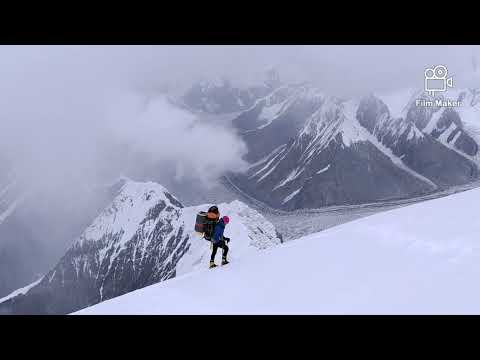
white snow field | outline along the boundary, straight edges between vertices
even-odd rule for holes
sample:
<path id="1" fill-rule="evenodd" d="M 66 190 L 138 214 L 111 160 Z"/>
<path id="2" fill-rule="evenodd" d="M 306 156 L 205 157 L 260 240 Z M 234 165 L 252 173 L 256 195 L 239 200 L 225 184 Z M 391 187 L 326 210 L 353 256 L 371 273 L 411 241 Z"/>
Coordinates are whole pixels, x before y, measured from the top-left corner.
<path id="1" fill-rule="evenodd" d="M 445 197 L 423 202 L 366 217 L 314 234 L 238 258 L 225 267 L 211 270 L 204 268 L 161 283 L 138 290 L 82 310 L 75 314 L 458 314 L 480 314 L 480 188 Z M 230 251 L 235 252 L 236 246 L 232 239 Z"/>

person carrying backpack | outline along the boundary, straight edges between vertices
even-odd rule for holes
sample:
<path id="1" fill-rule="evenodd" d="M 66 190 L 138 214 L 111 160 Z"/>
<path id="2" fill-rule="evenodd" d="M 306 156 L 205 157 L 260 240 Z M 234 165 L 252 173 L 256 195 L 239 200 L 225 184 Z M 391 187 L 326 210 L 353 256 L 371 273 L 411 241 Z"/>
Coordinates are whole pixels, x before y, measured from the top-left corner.
<path id="1" fill-rule="evenodd" d="M 227 254 L 229 249 L 226 243 L 229 243 L 230 239 L 224 236 L 225 227 L 229 222 L 229 216 L 224 216 L 215 224 L 214 232 L 212 238 L 212 252 L 210 260 L 210 268 L 213 268 L 217 266 L 214 261 L 218 248 L 222 248 L 222 260 L 221 265 L 225 265 L 229 263 L 227 259 Z"/>
<path id="2" fill-rule="evenodd" d="M 217 206 L 212 206 L 208 209 L 207 213 L 202 212 L 200 213 L 206 215 L 202 218 L 204 219 L 199 219 L 198 222 L 203 224 L 203 227 L 200 228 L 200 231 L 203 232 L 203 237 L 208 241 L 212 241 L 213 236 L 216 224 L 218 223 L 220 214 Z"/>
<path id="3" fill-rule="evenodd" d="M 201 211 L 197 214 L 195 225 L 195 232 L 203 237 L 203 238 L 211 243 L 212 253 L 210 263 L 210 268 L 216 267 L 214 261 L 218 248 L 222 248 L 222 265 L 228 264 L 227 255 L 229 249 L 227 244 L 231 240 L 223 235 L 225 227 L 229 222 L 228 215 L 220 219 L 220 214 L 217 206 L 211 206 L 207 212 Z"/>

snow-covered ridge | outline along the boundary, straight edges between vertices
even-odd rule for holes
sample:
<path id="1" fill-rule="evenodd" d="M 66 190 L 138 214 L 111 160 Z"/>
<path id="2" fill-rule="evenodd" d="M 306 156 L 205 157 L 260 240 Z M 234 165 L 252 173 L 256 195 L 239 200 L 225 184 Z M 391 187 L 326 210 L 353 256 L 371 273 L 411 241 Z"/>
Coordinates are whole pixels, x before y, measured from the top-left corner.
<path id="1" fill-rule="evenodd" d="M 370 138 L 363 127 L 358 123 L 356 114 L 359 104 L 359 99 L 345 100 L 341 100 L 335 97 L 331 97 L 326 99 L 318 110 L 308 118 L 304 127 L 299 134 L 299 139 L 308 135 L 310 144 L 307 148 L 309 152 L 307 158 L 311 157 L 313 151 L 320 151 L 326 147 L 332 141 L 336 141 L 337 135 L 341 135 L 340 139 L 343 147 L 349 147 L 358 142 L 368 141 Z"/>
<path id="2" fill-rule="evenodd" d="M 300 131 L 299 136 L 296 140 L 296 143 L 301 143 L 305 137 L 308 139 L 308 146 L 306 146 L 305 152 L 301 159 L 302 164 L 307 164 L 315 153 L 319 153 L 328 146 L 331 141 L 340 141 L 342 147 L 349 147 L 358 142 L 364 142 L 369 141 L 378 147 L 378 141 L 359 124 L 356 117 L 356 111 L 358 107 L 358 100 L 350 100 L 341 102 L 339 99 L 331 98 L 325 101 L 321 108 L 308 119 L 304 128 Z M 380 147 L 381 152 L 385 152 L 384 147 Z M 392 155 L 388 154 L 389 158 Z"/>
<path id="3" fill-rule="evenodd" d="M 398 174 L 398 170 L 404 173 L 398 185 L 391 185 L 392 190 L 397 197 L 407 196 L 418 191 L 433 191 L 438 188 L 435 181 L 422 173 L 422 169 L 412 168 L 410 158 L 404 159 L 409 147 L 417 144 L 421 146 L 424 135 L 411 119 L 392 118 L 386 105 L 379 99 L 373 96 L 348 100 L 327 96 L 323 96 L 312 114 L 306 118 L 304 124 L 290 138 L 289 142 L 277 147 L 267 156 L 251 165 L 245 177 L 247 189 L 255 186 L 268 194 L 264 198 L 262 193 L 254 195 L 274 206 L 297 207 L 303 205 L 293 200 L 301 198 L 304 202 L 308 191 L 308 198 L 315 202 L 315 193 L 327 198 L 330 194 L 322 194 L 323 188 L 319 184 L 317 190 L 312 190 L 312 183 L 318 184 L 344 181 L 339 174 L 339 168 L 343 172 L 348 171 L 349 160 L 363 163 L 367 170 L 364 175 L 376 177 L 375 173 L 367 174 L 375 167 L 368 163 L 377 157 L 385 163 L 375 169 L 385 177 L 389 177 L 389 170 Z M 373 186 L 364 190 L 372 193 L 372 201 L 376 195 L 376 188 Z M 342 163 L 336 163 L 330 159 L 338 155 Z M 380 198 L 388 198 L 389 194 L 385 191 Z M 340 184 L 348 189 L 353 184 Z M 351 201 L 350 195 L 345 195 L 345 200 Z M 329 173 L 325 168 L 330 164 Z M 365 187 L 372 185 L 365 182 Z M 363 153 L 357 158 L 359 152 Z"/>
<path id="4" fill-rule="evenodd" d="M 146 218 L 149 211 L 160 201 L 164 201 L 169 206 L 181 206 L 179 201 L 172 197 L 166 188 L 154 182 L 141 183 L 130 181 L 126 181 L 119 193 L 110 206 L 104 210 L 96 220 L 86 230 L 78 240 L 81 245 L 84 241 L 94 240 L 98 240 L 102 235 L 122 232 L 120 243 L 130 239 L 138 228 L 141 222 Z"/>
<path id="5" fill-rule="evenodd" d="M 79 307 L 105 300 L 133 290 L 189 272 L 207 267 L 210 250 L 209 242 L 199 237 L 194 230 L 195 218 L 200 210 L 206 211 L 212 203 L 193 207 L 184 207 L 162 186 L 153 182 L 141 183 L 128 180 L 124 180 L 114 200 L 91 224 L 66 253 L 55 267 L 38 282 L 12 295 L 9 299 L 19 293 L 26 294 L 27 303 L 29 292 L 34 290 L 39 302 L 43 300 L 54 303 L 46 307 L 53 313 L 69 307 Z M 281 243 L 281 240 L 273 225 L 260 214 L 240 201 L 217 204 L 222 215 L 229 215 L 231 220 L 224 235 L 230 237 L 232 250 L 229 257 L 234 260 Z M 0 311 L 15 313 L 15 309 L 4 310 L 0 306 Z M 20 298 L 20 309 L 24 309 Z M 81 292 L 77 289 L 89 289 Z"/>
<path id="6" fill-rule="evenodd" d="M 207 241 L 196 238 L 196 234 L 192 230 L 196 215 L 200 211 L 204 211 L 213 204 L 208 204 L 192 207 L 184 207 L 162 186 L 154 182 L 142 183 L 127 181 L 113 202 L 94 222 L 81 236 L 78 242 L 80 246 L 86 241 L 96 241 L 105 239 L 106 235 L 112 237 L 112 243 L 117 249 L 121 249 L 139 230 L 148 241 L 152 240 L 149 235 L 155 227 L 159 214 L 164 219 L 174 220 L 178 228 L 184 228 L 187 235 L 192 233 L 191 245 L 193 250 L 197 244 L 202 245 L 203 250 L 208 249 Z M 243 245 L 260 249 L 280 243 L 273 225 L 260 214 L 243 203 L 237 200 L 230 203 L 217 204 L 223 215 L 229 215 L 232 220 L 225 233 L 234 233 L 239 238 L 234 240 L 238 251 Z M 169 213 L 156 213 L 157 217 L 150 216 L 153 210 L 158 209 L 159 201 L 166 204 L 162 206 L 166 211 L 170 208 L 176 210 Z M 203 255 L 191 250 L 188 255 L 197 259 Z M 108 245 L 101 253 L 100 262 L 108 251 Z M 144 249 L 148 242 L 143 245 Z"/>
<path id="7" fill-rule="evenodd" d="M 265 105 L 262 109 L 259 119 L 267 120 L 268 121 L 257 129 L 261 129 L 271 124 L 275 119 L 279 117 L 294 104 L 301 101 L 306 102 L 311 102 L 315 101 L 319 104 L 324 100 L 325 96 L 320 90 L 308 84 L 298 84 L 300 85 L 286 86 L 280 88 L 265 98 Z M 277 93 L 281 96 L 280 100 L 276 97 Z"/>
<path id="8" fill-rule="evenodd" d="M 229 257 L 233 261 L 249 255 L 249 254 L 275 246 L 282 243 L 275 228 L 263 215 L 249 207 L 241 201 L 236 200 L 230 203 L 225 203 L 217 204 L 222 216 L 227 215 L 231 219 L 225 230 L 225 236 L 232 240 L 229 245 L 231 249 Z M 189 250 L 179 262 L 177 266 L 177 276 L 191 271 L 204 269 L 210 256 L 210 248 L 209 243 L 192 232 L 192 237 Z M 214 204 L 206 204 L 182 209 L 182 215 L 181 220 L 187 228 L 191 228 L 192 221 L 199 211 L 204 211 Z"/>
<path id="9" fill-rule="evenodd" d="M 271 125 L 275 120 L 279 118 L 288 111 L 296 104 L 302 102 L 316 103 L 320 104 L 326 96 L 317 88 L 309 84 L 301 83 L 303 84 L 295 84 L 283 85 L 277 88 L 267 95 L 256 100 L 252 106 L 244 112 L 247 113 L 259 109 L 258 120 L 261 124 L 256 128 L 244 131 L 244 133 L 248 133 L 263 129 Z"/>
<path id="10" fill-rule="evenodd" d="M 417 178 L 428 184 L 432 189 L 436 189 L 437 185 L 429 179 L 416 172 L 409 167 L 403 162 L 401 157 L 395 155 L 392 150 L 379 141 L 377 139 L 374 135 L 370 134 L 367 130 L 363 129 L 365 138 L 371 143 L 375 145 L 377 149 L 381 151 L 385 155 L 397 166 Z"/>
<path id="11" fill-rule="evenodd" d="M 480 224 L 477 220 L 477 211 L 480 200 L 480 189 L 465 192 L 396 209 L 357 220 L 280 245 L 265 252 L 253 253 L 220 269 L 198 271 L 142 289 L 83 310 L 75 314 L 342 314 L 480 314 L 480 292 L 476 286 L 480 268 L 480 246 L 476 235 L 480 232 Z"/>

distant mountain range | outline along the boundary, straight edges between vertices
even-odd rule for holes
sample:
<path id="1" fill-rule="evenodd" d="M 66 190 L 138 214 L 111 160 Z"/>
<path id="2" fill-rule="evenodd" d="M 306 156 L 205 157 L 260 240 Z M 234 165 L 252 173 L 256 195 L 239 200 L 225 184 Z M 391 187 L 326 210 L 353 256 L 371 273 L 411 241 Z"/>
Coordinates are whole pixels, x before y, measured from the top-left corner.
<path id="1" fill-rule="evenodd" d="M 179 99 L 179 104 L 183 104 L 190 110 L 202 112 L 209 114 L 221 114 L 237 112 L 247 109 L 253 105 L 256 100 L 269 94 L 281 84 L 279 74 L 275 69 L 271 69 L 266 72 L 262 83 L 244 88 L 234 86 L 227 78 L 223 78 L 213 81 L 204 80 L 196 83 Z"/>
<path id="2" fill-rule="evenodd" d="M 370 94 L 356 99 L 344 99 L 328 95 L 312 84 L 282 84 L 278 78 L 268 95 L 259 95 L 231 122 L 247 145 L 249 151 L 245 158 L 251 165 L 247 172 L 230 174 L 230 179 L 241 189 L 251 196 L 273 207 L 288 210 L 336 205 L 355 204 L 413 197 L 445 189 L 451 186 L 465 184 L 478 178 L 480 127 L 480 91 L 476 89 L 458 89 L 433 98 L 420 91 L 409 89 L 386 94 Z M 417 100 L 433 101 L 447 98 L 462 101 L 462 107 L 419 106 Z M 218 95 L 210 97 L 206 95 L 205 102 L 216 103 L 215 110 L 229 108 Z M 223 87 L 209 84 L 210 94 L 221 92 Z M 242 92 L 238 88 L 234 93 Z M 189 106 L 195 108 L 195 102 Z"/>

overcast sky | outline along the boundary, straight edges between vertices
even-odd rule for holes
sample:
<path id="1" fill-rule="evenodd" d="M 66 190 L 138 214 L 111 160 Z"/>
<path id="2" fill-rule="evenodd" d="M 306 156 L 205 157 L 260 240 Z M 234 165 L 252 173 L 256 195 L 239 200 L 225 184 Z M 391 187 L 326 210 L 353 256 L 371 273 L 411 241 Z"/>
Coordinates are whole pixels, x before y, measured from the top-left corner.
<path id="1" fill-rule="evenodd" d="M 480 46 L 430 46 L 426 45 L 402 46 L 341 45 L 337 46 L 257 46 L 173 46 L 157 47 L 151 50 L 157 66 L 157 74 L 163 74 L 165 80 L 173 82 L 186 82 L 199 77 L 207 77 L 226 75 L 239 82 L 255 82 L 266 68 L 273 66 L 279 69 L 283 78 L 289 81 L 306 80 L 315 82 L 327 92 L 349 95 L 381 90 L 396 89 L 400 87 L 422 87 L 425 68 L 440 64 L 446 65 L 451 75 L 458 75 L 471 68 L 472 53 L 480 57 Z"/>
<path id="2" fill-rule="evenodd" d="M 107 83 L 112 87 L 129 82 L 141 86 L 158 86 L 166 82 L 175 85 L 185 85 L 196 79 L 225 75 L 238 82 L 255 82 L 266 68 L 273 66 L 278 68 L 286 80 L 308 80 L 316 82 L 328 92 L 365 92 L 422 84 L 424 68 L 439 64 L 445 64 L 453 76 L 471 68 L 471 58 L 473 53 L 480 57 L 480 46 L 428 46 L 424 45 L 406 46 L 345 46 L 259 46 L 198 46 L 0 46 L 0 61 L 3 89 L 11 83 L 5 80 L 28 82 L 30 86 L 49 86 L 44 80 L 56 77 L 66 89 L 77 86 L 76 82 Z"/>
<path id="3" fill-rule="evenodd" d="M 192 116 L 172 108 L 160 98 L 148 103 L 143 102 L 142 93 L 145 89 L 187 86 L 197 79 L 227 76 L 237 83 L 253 83 L 259 81 L 263 72 L 270 67 L 276 67 L 286 81 L 312 81 L 327 93 L 347 96 L 411 86 L 422 88 L 424 68 L 441 63 L 447 65 L 451 75 L 460 79 L 461 75 L 470 71 L 473 52 L 480 58 L 480 47 L 460 46 L 0 46 L 0 151 L 13 159 L 17 170 L 24 179 L 55 188 L 59 182 L 91 181 L 101 173 L 114 173 L 125 164 L 124 154 L 117 151 L 117 145 L 123 144 L 145 154 L 152 161 L 162 161 L 176 167 L 176 175 L 199 177 L 209 169 L 214 169 L 212 176 L 230 169 L 237 169 L 244 165 L 240 158 L 246 149 L 241 141 L 224 129 L 213 131 L 206 125 L 198 124 Z M 208 157 L 192 159 L 191 154 L 198 154 L 199 147 L 215 142 L 219 150 L 214 165 Z"/>

